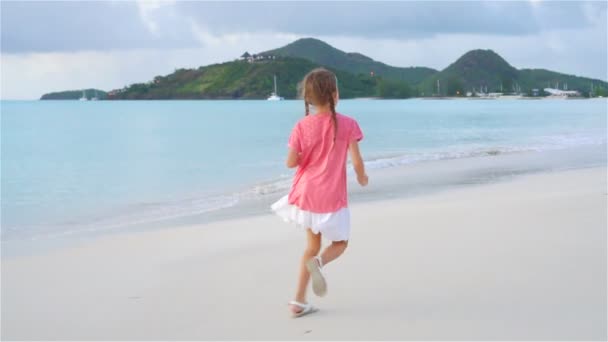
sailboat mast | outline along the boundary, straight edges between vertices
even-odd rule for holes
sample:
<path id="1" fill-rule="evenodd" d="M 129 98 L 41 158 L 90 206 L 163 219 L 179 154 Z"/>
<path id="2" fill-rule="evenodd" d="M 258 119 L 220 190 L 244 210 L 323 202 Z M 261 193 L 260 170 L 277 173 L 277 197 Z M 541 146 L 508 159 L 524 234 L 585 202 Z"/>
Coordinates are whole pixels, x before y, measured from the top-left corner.
<path id="1" fill-rule="evenodd" d="M 274 93 L 277 94 L 277 90 L 276 77 L 276 73 L 274 76 Z"/>

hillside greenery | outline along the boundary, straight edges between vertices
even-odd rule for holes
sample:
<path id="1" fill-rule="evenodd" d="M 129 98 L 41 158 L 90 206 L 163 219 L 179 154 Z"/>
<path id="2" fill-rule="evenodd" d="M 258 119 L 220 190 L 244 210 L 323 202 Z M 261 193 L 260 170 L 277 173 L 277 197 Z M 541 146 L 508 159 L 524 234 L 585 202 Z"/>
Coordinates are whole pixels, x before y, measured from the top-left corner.
<path id="1" fill-rule="evenodd" d="M 195 69 L 180 69 L 171 74 L 164 76 L 158 76 L 149 82 L 133 84 L 109 95 L 109 99 L 263 99 L 269 96 L 273 89 L 273 76 L 277 75 L 277 85 L 279 95 L 289 99 L 297 98 L 298 94 L 298 84 L 309 71 L 320 66 L 307 60 L 298 58 L 280 58 L 273 60 L 258 61 L 251 63 L 244 61 L 234 61 L 202 67 Z M 407 84 L 395 84 L 395 82 L 385 81 L 381 78 L 364 75 L 356 75 L 339 70 L 334 70 L 339 80 L 340 97 L 344 98 L 367 97 L 375 97 L 404 98 L 409 96 L 411 92 Z"/>
<path id="2" fill-rule="evenodd" d="M 588 94 L 592 83 L 595 89 L 606 89 L 607 83 L 603 81 L 569 75 L 542 69 L 516 69 L 495 52 L 491 50 L 472 50 L 463 55 L 456 61 L 440 72 L 430 77 L 420 84 L 418 91 L 421 96 L 439 95 L 444 96 L 462 96 L 468 92 L 480 91 L 509 93 L 520 92 L 526 94 L 530 94 L 534 88 L 542 92 L 542 88 L 556 88 L 563 89 L 566 84 L 568 90 L 579 90 L 583 95 Z"/>
<path id="3" fill-rule="evenodd" d="M 415 86 L 438 71 L 434 69 L 425 67 L 393 67 L 377 61 L 359 53 L 348 53 L 335 48 L 328 44 L 320 40 L 312 38 L 304 38 L 295 41 L 283 47 L 276 49 L 260 53 L 260 55 L 265 55 L 303 58 L 320 65 L 349 72 L 358 75 L 358 74 L 371 75 L 371 71 L 376 75 L 388 80 L 407 83 L 411 86 Z"/>
<path id="4" fill-rule="evenodd" d="M 340 94 L 342 98 L 372 97 L 385 98 L 406 98 L 416 96 L 464 96 L 468 92 L 494 92 L 531 94 L 533 89 L 538 89 L 541 96 L 545 87 L 573 90 L 577 90 L 587 97 L 593 88 L 593 95 L 606 96 L 608 85 L 605 81 L 569 75 L 543 69 L 516 69 L 493 50 L 471 50 L 441 71 L 422 67 L 402 68 L 389 66 L 358 53 L 346 53 L 317 39 L 308 38 L 298 40 L 281 48 L 260 53 L 250 60 L 242 59 L 190 69 L 178 69 L 170 74 L 157 76 L 147 82 L 134 84 L 108 92 L 97 90 L 99 99 L 266 99 L 273 90 L 273 75 L 277 75 L 278 93 L 286 99 L 296 98 L 298 84 L 307 72 L 321 65 L 335 72 L 339 81 Z M 41 99 L 79 99 L 82 95 L 82 89 L 44 94 Z M 87 89 L 86 94 L 89 99 L 93 96 L 95 89 Z"/>

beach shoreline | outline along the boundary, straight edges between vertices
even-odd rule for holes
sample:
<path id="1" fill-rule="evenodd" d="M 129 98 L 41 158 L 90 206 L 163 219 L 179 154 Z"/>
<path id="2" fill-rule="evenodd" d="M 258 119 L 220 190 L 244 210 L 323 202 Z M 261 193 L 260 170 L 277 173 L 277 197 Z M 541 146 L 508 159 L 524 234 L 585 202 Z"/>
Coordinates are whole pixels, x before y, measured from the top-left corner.
<path id="1" fill-rule="evenodd" d="M 501 182 L 527 175 L 573 169 L 581 169 L 606 165 L 606 144 L 574 147 L 568 149 L 540 151 L 519 151 L 494 153 L 490 150 L 475 156 L 461 157 L 433 160 L 411 161 L 393 157 L 366 161 L 367 171 L 370 176 L 371 185 L 363 188 L 357 184 L 350 169 L 348 183 L 349 203 L 355 204 L 413 197 L 447 191 L 460 188 Z M 234 204 L 211 211 L 133 224 L 111 227 L 80 225 L 75 221 L 67 231 L 27 238 L 2 240 L 2 258 L 9 258 L 30 255 L 43 254 L 56 249 L 67 248 L 89 243 L 99 238 L 137 232 L 169 230 L 179 227 L 210 224 L 232 219 L 244 219 L 270 214 L 270 205 L 288 192 L 291 185 L 291 176 L 282 179 L 259 183 L 239 190 L 235 193 L 227 192 L 220 195 L 227 198 L 231 196 Z"/>
<path id="2" fill-rule="evenodd" d="M 316 315 L 296 320 L 289 319 L 286 304 L 294 291 L 297 261 L 304 245 L 304 234 L 270 214 L 146 232 L 133 232 L 103 237 L 79 246 L 60 249 L 44 254 L 2 259 L 2 339 L 306 339 L 317 340 L 340 339 L 606 339 L 606 166 L 525 175 L 495 183 L 456 188 L 420 196 L 352 203 L 353 236 L 344 258 L 328 266 L 329 297 L 309 299 L 322 310 Z"/>
<path id="3" fill-rule="evenodd" d="M 367 187 L 359 187 L 349 169 L 348 186 L 350 204 L 361 204 L 392 199 L 411 198 L 463 188 L 507 181 L 522 176 L 573 169 L 583 169 L 606 165 L 606 144 L 575 147 L 561 150 L 533 151 L 519 151 L 494 154 L 490 151 L 477 156 L 408 162 L 404 163 L 398 158 L 380 159 L 366 162 L 371 184 Z M 291 185 L 291 176 L 283 179 L 260 183 L 240 190 L 232 195 L 228 191 L 221 196 L 232 196 L 235 204 L 207 212 L 129 225 L 122 225 L 112 228 L 93 227 L 73 225 L 72 230 L 65 232 L 15 240 L 2 240 L 2 258 L 10 258 L 29 255 L 40 255 L 56 249 L 67 248 L 89 243 L 104 237 L 140 232 L 166 230 L 196 225 L 206 225 L 228 220 L 253 218 L 269 214 L 270 205 L 288 192 Z"/>

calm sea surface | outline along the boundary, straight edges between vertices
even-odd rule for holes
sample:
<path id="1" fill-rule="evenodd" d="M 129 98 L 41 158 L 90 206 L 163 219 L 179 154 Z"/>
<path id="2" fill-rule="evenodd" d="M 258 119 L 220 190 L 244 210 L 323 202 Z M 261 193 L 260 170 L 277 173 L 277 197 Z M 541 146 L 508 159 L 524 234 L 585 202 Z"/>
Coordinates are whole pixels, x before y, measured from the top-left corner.
<path id="1" fill-rule="evenodd" d="M 291 172 L 284 167 L 287 138 L 292 127 L 303 115 L 304 107 L 301 101 L 125 101 L 121 102 L 33 101 L 1 101 L 1 176 L 2 241 L 37 239 L 68 234 L 118 229 L 165 220 L 200 215 L 239 205 L 243 200 L 264 196 L 279 197 L 288 190 Z M 537 153 L 606 146 L 607 100 L 505 100 L 501 101 L 445 100 L 347 100 L 339 102 L 338 111 L 357 119 L 365 135 L 361 147 L 369 169 L 378 169 L 445 159 L 475 159 L 522 153 Z M 605 166 L 605 156 L 594 161 Z"/>

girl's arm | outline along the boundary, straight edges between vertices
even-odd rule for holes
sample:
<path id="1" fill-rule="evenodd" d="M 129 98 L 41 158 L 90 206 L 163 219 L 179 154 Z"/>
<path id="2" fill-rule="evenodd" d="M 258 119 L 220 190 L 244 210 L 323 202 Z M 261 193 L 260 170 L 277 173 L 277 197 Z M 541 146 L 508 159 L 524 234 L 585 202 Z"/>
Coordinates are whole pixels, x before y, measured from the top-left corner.
<path id="1" fill-rule="evenodd" d="M 291 148 L 288 148 L 288 153 L 286 161 L 286 166 L 289 168 L 293 168 L 299 165 L 299 155 L 296 151 Z"/>
<path id="2" fill-rule="evenodd" d="M 365 172 L 364 162 L 363 162 L 357 141 L 352 141 L 349 145 L 350 154 L 352 163 L 355 171 L 357 175 L 357 179 L 358 183 L 362 186 L 366 186 L 368 183 L 368 177 Z"/>

